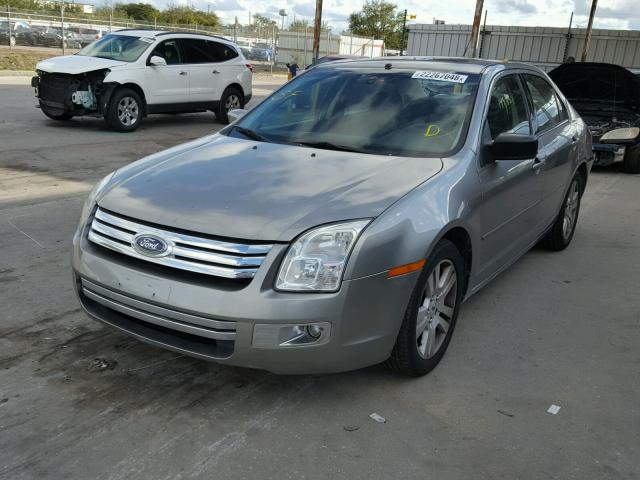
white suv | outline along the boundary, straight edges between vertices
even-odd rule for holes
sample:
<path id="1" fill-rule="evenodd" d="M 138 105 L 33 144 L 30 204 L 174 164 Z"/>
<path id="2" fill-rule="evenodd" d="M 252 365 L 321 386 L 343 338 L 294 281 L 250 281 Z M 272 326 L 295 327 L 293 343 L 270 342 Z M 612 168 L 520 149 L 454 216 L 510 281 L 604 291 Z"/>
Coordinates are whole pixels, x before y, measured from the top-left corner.
<path id="1" fill-rule="evenodd" d="M 74 116 L 102 116 L 110 127 L 118 131 L 128 132 L 136 129 L 146 114 L 213 111 L 220 122 L 228 123 L 227 113 L 230 109 L 243 108 L 252 96 L 252 66 L 248 63 L 237 45 L 222 38 L 210 35 L 142 30 L 121 30 L 107 35 L 71 56 L 57 57 L 42 61 L 36 67 L 37 75 L 32 80 L 41 109 L 47 117 L 57 120 L 68 120 Z"/>

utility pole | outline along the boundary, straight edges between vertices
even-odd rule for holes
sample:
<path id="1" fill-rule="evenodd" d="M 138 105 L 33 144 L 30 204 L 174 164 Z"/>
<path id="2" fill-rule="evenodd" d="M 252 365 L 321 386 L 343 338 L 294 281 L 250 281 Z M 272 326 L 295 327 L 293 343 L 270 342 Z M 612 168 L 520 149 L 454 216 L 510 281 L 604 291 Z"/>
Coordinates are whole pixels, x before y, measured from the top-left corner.
<path id="1" fill-rule="evenodd" d="M 592 4 L 586 33 L 581 59 L 582 62 L 586 62 L 587 56 L 588 51 L 591 38 L 593 21 L 595 14 L 597 6 L 597 0 L 592 0 Z"/>
<path id="2" fill-rule="evenodd" d="M 476 0 L 476 5 L 474 14 L 474 18 L 471 32 L 470 43 L 470 47 L 471 57 L 474 58 L 476 57 L 479 33 L 481 18 L 483 7 L 483 0 Z"/>
<path id="3" fill-rule="evenodd" d="M 234 42 L 237 42 L 237 27 L 238 21 L 237 16 L 235 16 L 234 27 Z"/>
<path id="4" fill-rule="evenodd" d="M 403 25 L 401 33 L 400 46 L 400 51 L 399 56 L 403 56 L 404 45 L 404 41 L 406 32 L 407 9 L 404 10 L 403 21 Z"/>
<path id="5" fill-rule="evenodd" d="M 566 61 L 568 56 L 569 46 L 571 39 L 571 32 L 573 16 L 573 11 L 571 14 L 568 30 L 566 36 L 566 41 L 562 60 L 564 64 Z"/>
<path id="6" fill-rule="evenodd" d="M 317 62 L 319 55 L 320 38 L 322 17 L 322 6 L 323 0 L 316 0 L 316 6 L 314 22 L 314 33 L 313 46 L 312 63 L 314 64 Z"/>
<path id="7" fill-rule="evenodd" d="M 12 38 L 11 33 L 11 15 L 10 6 L 11 5 L 7 4 L 7 8 L 8 28 L 8 39 L 10 51 L 12 49 L 12 45 L 11 38 Z"/>
<path id="8" fill-rule="evenodd" d="M 66 40 L 65 36 L 64 17 L 64 12 L 65 4 L 63 0 L 60 7 L 61 11 L 61 32 L 62 40 L 61 38 L 62 46 L 62 51 L 63 57 L 65 54 L 65 46 Z"/>

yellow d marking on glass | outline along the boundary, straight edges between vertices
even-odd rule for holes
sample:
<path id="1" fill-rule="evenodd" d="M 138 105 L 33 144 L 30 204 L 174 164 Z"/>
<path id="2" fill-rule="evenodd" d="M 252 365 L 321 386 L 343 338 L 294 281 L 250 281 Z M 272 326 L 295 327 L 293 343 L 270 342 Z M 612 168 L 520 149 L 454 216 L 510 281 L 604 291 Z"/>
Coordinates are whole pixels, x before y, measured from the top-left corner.
<path id="1" fill-rule="evenodd" d="M 438 136 L 441 130 L 439 126 L 433 124 L 429 124 L 425 132 L 425 136 L 428 137 Z"/>

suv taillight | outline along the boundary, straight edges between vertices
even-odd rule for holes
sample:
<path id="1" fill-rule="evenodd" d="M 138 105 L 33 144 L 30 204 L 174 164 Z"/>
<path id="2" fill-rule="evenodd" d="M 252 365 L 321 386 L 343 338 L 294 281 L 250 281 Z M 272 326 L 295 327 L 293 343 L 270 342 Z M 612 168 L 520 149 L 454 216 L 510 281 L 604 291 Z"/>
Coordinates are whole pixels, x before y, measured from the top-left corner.
<path id="1" fill-rule="evenodd" d="M 253 71 L 253 65 L 251 64 L 246 64 L 246 66 L 252 73 Z"/>

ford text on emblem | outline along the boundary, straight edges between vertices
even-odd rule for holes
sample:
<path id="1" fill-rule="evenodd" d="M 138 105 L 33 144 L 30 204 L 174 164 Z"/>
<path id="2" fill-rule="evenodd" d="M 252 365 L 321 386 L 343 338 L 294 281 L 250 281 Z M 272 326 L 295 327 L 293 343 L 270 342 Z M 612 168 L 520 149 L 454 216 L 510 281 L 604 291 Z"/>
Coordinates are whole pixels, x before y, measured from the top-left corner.
<path id="1" fill-rule="evenodd" d="M 133 246 L 136 251 L 146 256 L 159 257 L 167 255 L 170 253 L 170 247 L 169 243 L 157 236 L 150 234 L 139 234 L 133 238 Z"/>

